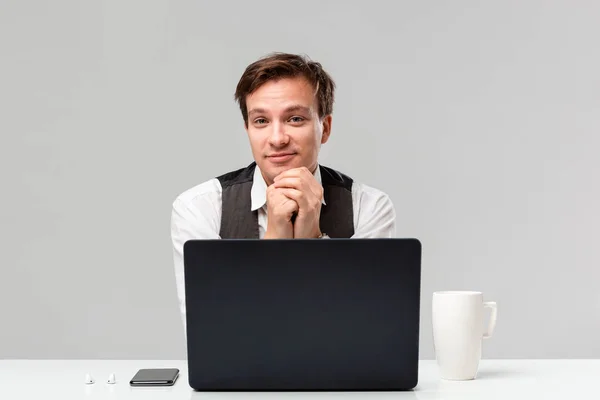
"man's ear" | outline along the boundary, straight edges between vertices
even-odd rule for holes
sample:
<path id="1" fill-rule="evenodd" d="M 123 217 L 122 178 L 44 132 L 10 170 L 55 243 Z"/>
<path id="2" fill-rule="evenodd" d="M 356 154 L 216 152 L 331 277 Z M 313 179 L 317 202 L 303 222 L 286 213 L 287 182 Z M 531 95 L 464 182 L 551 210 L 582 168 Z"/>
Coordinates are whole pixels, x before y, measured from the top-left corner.
<path id="1" fill-rule="evenodd" d="M 322 123 L 322 133 L 321 144 L 325 144 L 328 140 L 330 136 L 331 132 L 332 120 L 332 116 L 330 115 L 326 115 L 323 119 L 321 123 Z"/>

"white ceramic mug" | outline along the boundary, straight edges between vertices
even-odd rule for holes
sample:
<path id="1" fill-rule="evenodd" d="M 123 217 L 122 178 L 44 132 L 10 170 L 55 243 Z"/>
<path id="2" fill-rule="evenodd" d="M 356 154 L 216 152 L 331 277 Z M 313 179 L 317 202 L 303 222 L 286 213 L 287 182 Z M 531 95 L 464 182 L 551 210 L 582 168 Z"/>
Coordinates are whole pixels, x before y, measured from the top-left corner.
<path id="1" fill-rule="evenodd" d="M 495 302 L 483 302 L 483 293 L 471 291 L 444 291 L 442 292 L 434 292 L 432 302 L 432 315 L 434 348 L 437 362 L 440 369 L 441 378 L 449 380 L 466 380 L 475 379 L 478 370 L 481 357 L 482 339 L 491 338 L 495 327 L 497 315 L 497 306 Z M 484 333 L 484 308 L 491 308 L 491 313 L 487 329 Z"/>

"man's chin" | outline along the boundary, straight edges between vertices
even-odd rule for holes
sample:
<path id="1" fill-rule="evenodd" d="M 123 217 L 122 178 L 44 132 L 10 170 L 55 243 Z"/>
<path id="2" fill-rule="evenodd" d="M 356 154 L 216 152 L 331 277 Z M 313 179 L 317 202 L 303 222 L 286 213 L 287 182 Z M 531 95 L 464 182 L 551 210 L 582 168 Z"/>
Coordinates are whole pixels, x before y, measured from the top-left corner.
<path id="1" fill-rule="evenodd" d="M 282 165 L 278 166 L 275 166 L 271 168 L 270 169 L 270 175 L 274 176 L 273 177 L 273 178 L 291 169 L 296 168 L 295 166 L 291 165 Z"/>
<path id="2" fill-rule="evenodd" d="M 301 167 L 290 163 L 291 164 L 279 165 L 273 165 L 259 166 L 264 177 L 268 184 L 272 183 L 275 177 L 291 169 L 297 168 Z"/>

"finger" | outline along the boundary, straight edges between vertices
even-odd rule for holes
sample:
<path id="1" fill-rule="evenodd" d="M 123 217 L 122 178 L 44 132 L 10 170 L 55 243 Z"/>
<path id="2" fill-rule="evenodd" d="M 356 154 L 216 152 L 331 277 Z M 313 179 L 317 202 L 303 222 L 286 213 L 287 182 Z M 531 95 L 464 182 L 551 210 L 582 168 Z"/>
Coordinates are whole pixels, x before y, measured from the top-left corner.
<path id="1" fill-rule="evenodd" d="M 306 186 L 304 181 L 300 178 L 296 177 L 285 177 L 273 183 L 275 188 L 291 188 L 299 190 L 302 190 Z"/>
<path id="2" fill-rule="evenodd" d="M 312 175 L 309 170 L 305 167 L 302 167 L 298 168 L 293 168 L 285 171 L 280 174 L 274 178 L 274 182 L 278 181 L 280 179 L 288 177 L 293 177 L 312 176 Z"/>
<path id="3" fill-rule="evenodd" d="M 301 167 L 285 171 L 276 178 L 273 185 L 277 187 L 289 187 L 298 189 L 308 193 L 312 193 L 313 197 L 322 202 L 323 198 L 323 187 L 310 172 L 306 167 Z"/>
<path id="4" fill-rule="evenodd" d="M 286 200 L 278 207 L 280 207 L 280 211 L 287 215 L 290 221 L 293 222 L 300 209 L 298 204 L 295 200 L 286 197 Z"/>
<path id="5" fill-rule="evenodd" d="M 321 185 L 313 178 L 311 183 L 308 183 L 304 180 L 300 178 L 282 178 L 277 182 L 272 185 L 276 188 L 290 188 L 299 190 L 306 194 L 307 201 L 315 201 L 322 202 L 323 198 L 323 189 Z"/>
<path id="6" fill-rule="evenodd" d="M 281 202 L 280 198 L 283 197 L 283 198 L 287 198 L 282 192 L 283 189 L 293 189 L 295 188 L 285 187 L 276 187 L 275 183 L 272 184 L 272 185 L 268 187 L 267 194 L 267 200 L 270 201 Z M 299 190 L 301 189 L 297 189 L 295 190 Z"/>
<path id="7" fill-rule="evenodd" d="M 296 179 L 303 182 L 307 185 L 315 186 L 319 186 L 319 184 L 314 176 L 310 172 L 307 168 L 303 167 L 286 171 L 277 176 L 274 180 L 275 183 L 279 183 L 285 180 L 292 179 Z"/>
<path id="8" fill-rule="evenodd" d="M 290 199 L 291 199 L 296 202 L 300 209 L 301 208 L 306 208 L 309 204 L 307 199 L 303 192 L 299 190 L 291 188 L 281 188 L 280 190 L 283 195 Z"/>
<path id="9" fill-rule="evenodd" d="M 296 203 L 290 196 L 286 196 L 284 192 L 285 189 L 296 190 L 289 188 L 276 188 L 274 184 L 269 187 L 267 198 L 267 202 L 274 204 L 278 204 L 282 207 L 288 201 Z M 301 191 L 295 190 L 299 192 Z"/>
<path id="10" fill-rule="evenodd" d="M 298 212 L 299 208 L 299 207 L 298 203 L 294 200 L 290 198 L 288 198 L 283 204 L 286 208 L 288 210 L 291 212 Z"/>

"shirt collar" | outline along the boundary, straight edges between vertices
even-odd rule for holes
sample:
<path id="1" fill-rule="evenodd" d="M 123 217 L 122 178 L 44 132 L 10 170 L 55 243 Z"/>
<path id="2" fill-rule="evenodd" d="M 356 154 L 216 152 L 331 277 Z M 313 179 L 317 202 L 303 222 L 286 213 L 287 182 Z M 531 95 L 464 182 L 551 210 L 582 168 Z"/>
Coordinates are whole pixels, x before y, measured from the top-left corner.
<path id="1" fill-rule="evenodd" d="M 251 190 L 251 210 L 254 211 L 259 209 L 266 205 L 266 194 L 267 186 L 265 181 L 262 175 L 260 168 L 256 165 L 253 177 L 253 182 Z M 318 164 L 315 172 L 313 175 L 319 184 L 323 185 L 322 184 L 320 169 Z M 322 204 L 325 205 L 325 199 L 323 199 Z"/>

